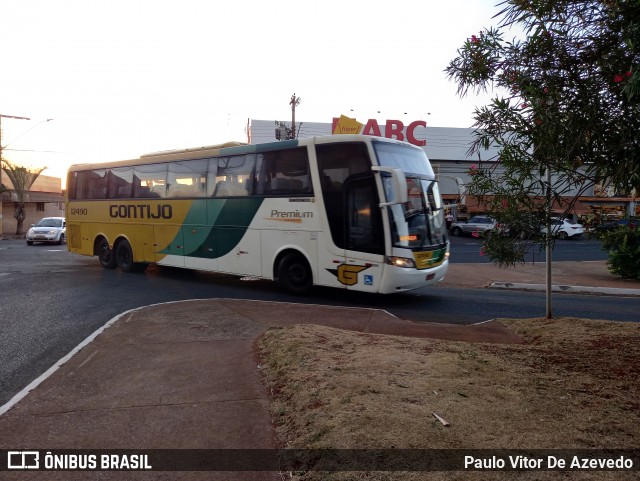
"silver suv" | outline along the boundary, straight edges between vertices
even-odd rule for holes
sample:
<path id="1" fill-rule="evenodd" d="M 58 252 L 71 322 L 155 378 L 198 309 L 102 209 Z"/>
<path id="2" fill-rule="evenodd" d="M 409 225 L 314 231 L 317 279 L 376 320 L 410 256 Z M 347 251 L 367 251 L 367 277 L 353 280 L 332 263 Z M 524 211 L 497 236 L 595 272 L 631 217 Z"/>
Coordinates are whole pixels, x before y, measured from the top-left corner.
<path id="1" fill-rule="evenodd" d="M 65 242 L 66 230 L 66 225 L 65 218 L 61 217 L 45 217 L 32 226 L 28 231 L 26 235 L 26 241 L 28 245 L 33 245 L 34 242 L 42 242 L 62 244 Z"/>
<path id="2" fill-rule="evenodd" d="M 450 231 L 453 236 L 471 235 L 475 237 L 484 237 L 492 231 L 496 230 L 499 226 L 495 220 L 486 216 L 475 216 L 464 222 L 453 222 L 450 228 Z"/>

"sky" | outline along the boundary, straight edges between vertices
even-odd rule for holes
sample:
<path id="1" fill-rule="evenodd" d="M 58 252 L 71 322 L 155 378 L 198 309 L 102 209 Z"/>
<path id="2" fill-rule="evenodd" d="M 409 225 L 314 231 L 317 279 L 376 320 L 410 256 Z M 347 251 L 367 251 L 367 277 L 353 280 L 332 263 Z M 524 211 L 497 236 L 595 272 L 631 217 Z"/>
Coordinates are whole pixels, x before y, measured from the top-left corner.
<path id="1" fill-rule="evenodd" d="M 296 111 L 296 122 L 328 122 L 344 113 L 365 122 L 369 119 L 425 120 L 430 127 L 472 127 L 474 108 L 487 103 L 488 95 L 459 98 L 456 85 L 447 79 L 443 71 L 467 38 L 495 24 L 499 0 L 394 0 L 338 0 L 279 2 L 256 0 L 214 2 L 206 0 L 109 0 L 1 0 L 0 5 L 0 67 L 0 114 L 30 118 L 26 120 L 1 118 L 3 158 L 27 167 L 47 167 L 43 174 L 64 177 L 69 164 L 131 159 L 150 152 L 215 144 L 232 140 L 245 141 L 247 119 L 291 120 L 290 98 L 294 94 L 301 99 Z"/>

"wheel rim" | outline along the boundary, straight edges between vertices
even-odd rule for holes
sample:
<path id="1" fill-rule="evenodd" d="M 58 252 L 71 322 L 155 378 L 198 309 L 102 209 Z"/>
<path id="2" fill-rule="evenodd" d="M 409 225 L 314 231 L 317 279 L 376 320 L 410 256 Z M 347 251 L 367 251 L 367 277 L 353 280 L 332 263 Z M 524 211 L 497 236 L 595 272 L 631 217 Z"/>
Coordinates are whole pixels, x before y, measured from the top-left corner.
<path id="1" fill-rule="evenodd" d="M 105 263 L 109 263 L 111 259 L 111 252 L 107 243 L 103 241 L 100 245 L 99 247 L 98 256 L 101 262 Z"/>
<path id="2" fill-rule="evenodd" d="M 288 270 L 287 274 L 289 281 L 293 284 L 297 286 L 302 286 L 306 285 L 307 274 L 307 270 L 303 265 L 299 264 L 292 264 Z"/>
<path id="3" fill-rule="evenodd" d="M 132 259 L 131 251 L 124 246 L 117 249 L 117 253 L 118 259 L 118 264 L 124 269 L 128 268 L 131 265 Z"/>
<path id="4" fill-rule="evenodd" d="M 313 284 L 310 266 L 305 262 L 307 261 L 299 256 L 289 255 L 282 260 L 280 264 L 278 275 L 280 282 L 285 289 L 291 293 L 295 294 L 299 294 L 308 290 Z"/>

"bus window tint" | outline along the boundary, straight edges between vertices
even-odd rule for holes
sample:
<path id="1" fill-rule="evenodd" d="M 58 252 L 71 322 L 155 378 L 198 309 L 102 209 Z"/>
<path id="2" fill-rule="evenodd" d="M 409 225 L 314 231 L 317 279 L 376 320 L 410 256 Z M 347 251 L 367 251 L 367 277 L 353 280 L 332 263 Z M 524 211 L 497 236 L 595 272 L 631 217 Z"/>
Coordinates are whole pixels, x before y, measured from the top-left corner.
<path id="1" fill-rule="evenodd" d="M 88 185 L 85 186 L 84 194 L 87 199 L 107 199 L 107 170 L 103 169 L 97 169 L 88 172 L 90 175 L 88 181 Z"/>
<path id="2" fill-rule="evenodd" d="M 216 179 L 218 167 L 218 158 L 212 158 L 208 160 L 208 165 L 206 179 L 206 197 L 213 197 L 215 192 L 216 184 Z"/>
<path id="3" fill-rule="evenodd" d="M 81 171 L 79 172 L 75 172 L 69 176 L 68 186 L 68 195 L 70 199 L 75 199 L 82 200 L 87 198 L 87 193 L 89 188 L 90 182 L 91 171 Z"/>
<path id="4" fill-rule="evenodd" d="M 198 197 L 206 196 L 207 172 L 209 163 L 209 159 L 199 159 L 172 163 L 169 166 L 169 170 L 167 184 L 167 197 L 173 198 Z"/>
<path id="5" fill-rule="evenodd" d="M 255 154 L 248 154 L 230 157 L 219 157 L 215 179 L 216 184 L 213 195 L 216 197 L 245 196 L 252 194 L 252 182 L 255 165 Z"/>
<path id="6" fill-rule="evenodd" d="M 344 184 L 349 177 L 366 172 L 370 169 L 370 163 L 366 145 L 357 141 L 356 143 L 339 143 L 321 144 L 316 146 L 318 166 L 327 218 L 333 241 L 336 247 L 345 248 L 345 217 L 346 207 L 343 192 Z"/>
<path id="7" fill-rule="evenodd" d="M 158 198 L 165 197 L 166 187 L 167 164 L 151 164 L 147 165 L 136 166 L 134 170 L 133 184 L 134 198 Z"/>
<path id="8" fill-rule="evenodd" d="M 111 199 L 132 198 L 133 168 L 131 167 L 121 167 L 119 168 L 114 168 L 110 169 L 108 187 L 108 197 Z"/>
<path id="9" fill-rule="evenodd" d="M 309 161 L 306 147 L 286 150 L 266 152 L 258 156 L 257 194 L 264 195 L 308 195 L 312 193 L 312 189 L 309 172 Z"/>

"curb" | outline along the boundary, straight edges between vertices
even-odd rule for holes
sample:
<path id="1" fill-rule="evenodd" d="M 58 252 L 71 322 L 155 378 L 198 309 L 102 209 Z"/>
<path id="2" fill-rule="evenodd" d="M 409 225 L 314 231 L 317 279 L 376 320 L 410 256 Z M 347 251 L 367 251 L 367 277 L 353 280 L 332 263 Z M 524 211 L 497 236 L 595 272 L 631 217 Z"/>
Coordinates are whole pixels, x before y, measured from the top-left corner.
<path id="1" fill-rule="evenodd" d="M 636 296 L 640 297 L 640 289 L 611 288 L 603 287 L 573 286 L 565 285 L 552 285 L 552 292 L 579 293 L 604 294 L 609 295 L 632 296 Z M 512 283 L 508 282 L 492 282 L 489 286 L 490 288 L 503 289 L 518 289 L 523 290 L 546 291 L 546 285 L 542 284 Z"/>

